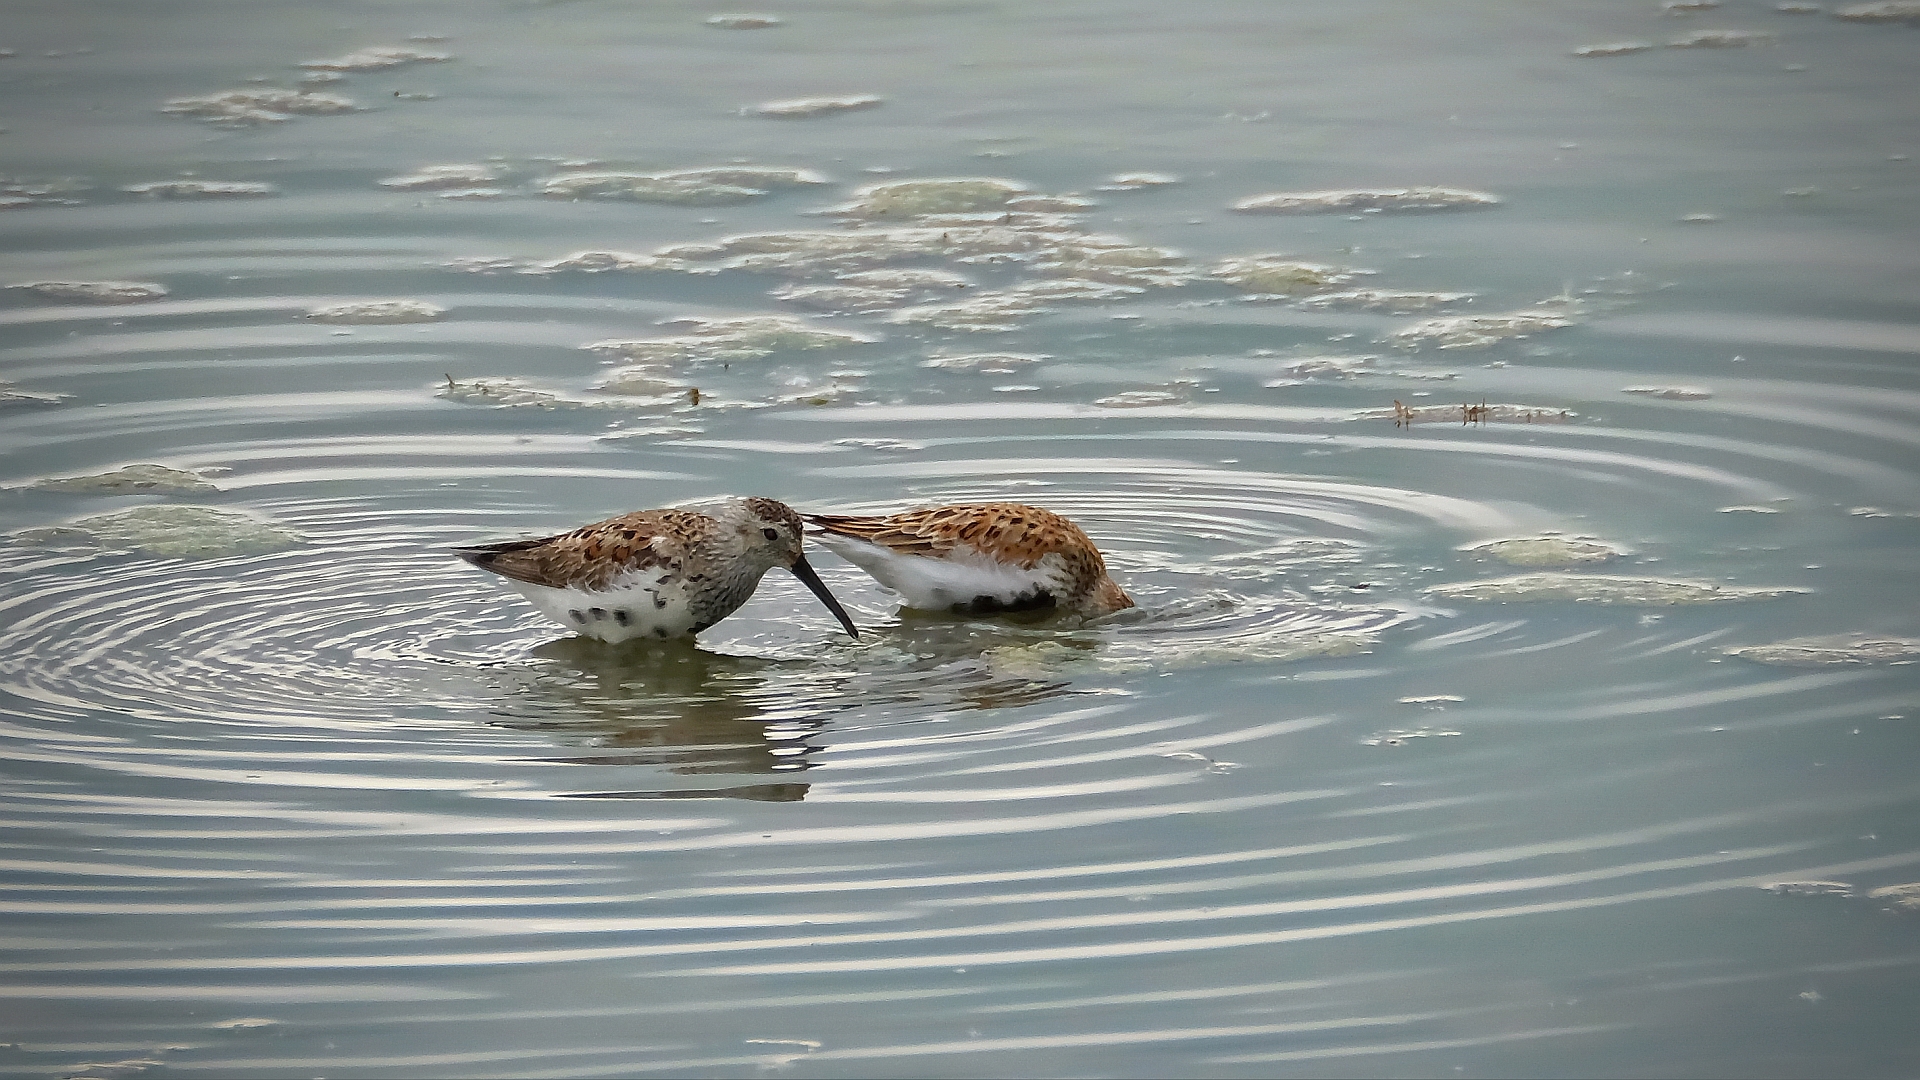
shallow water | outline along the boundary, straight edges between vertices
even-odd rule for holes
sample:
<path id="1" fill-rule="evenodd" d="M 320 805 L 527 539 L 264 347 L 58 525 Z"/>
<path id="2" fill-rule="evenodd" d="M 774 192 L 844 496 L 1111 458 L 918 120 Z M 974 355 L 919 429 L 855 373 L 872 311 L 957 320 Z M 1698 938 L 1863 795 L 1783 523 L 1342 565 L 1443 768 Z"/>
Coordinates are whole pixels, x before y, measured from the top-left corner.
<path id="1" fill-rule="evenodd" d="M 1915 544 L 1920 541 L 1920 235 L 1910 27 L 1739 2 L 1669 15 L 1653 2 L 1430 5 L 814 0 L 735 10 L 672 2 L 305 3 L 242 16 L 232 4 L 15 3 L 0 34 L 5 205 L 0 292 L 1 736 L 4 740 L 0 1072 L 19 1076 L 1168 1075 L 1912 1075 L 1920 919 L 1897 886 L 1920 880 Z M 723 491 L 854 513 L 973 498 L 1024 499 L 1071 515 L 1099 542 L 1140 608 L 1092 623 L 928 618 L 823 552 L 813 560 L 866 632 L 857 644 L 786 574 L 690 648 L 617 650 L 572 639 L 444 550 Z M 1233 211 L 1259 196 L 1333 192 L 1316 213 Z M 1661 44 L 1720 29 L 1772 34 L 1683 49 Z M 1428 187 L 1494 197 L 1434 210 Z"/>

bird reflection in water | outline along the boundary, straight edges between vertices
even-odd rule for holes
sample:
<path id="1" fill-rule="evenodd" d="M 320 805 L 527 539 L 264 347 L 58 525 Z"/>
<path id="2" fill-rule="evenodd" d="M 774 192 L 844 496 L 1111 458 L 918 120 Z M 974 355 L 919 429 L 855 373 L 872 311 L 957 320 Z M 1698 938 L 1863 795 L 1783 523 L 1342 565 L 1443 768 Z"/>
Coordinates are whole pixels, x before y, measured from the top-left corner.
<path id="1" fill-rule="evenodd" d="M 711 778 L 800 773 L 811 767 L 808 759 L 821 748 L 812 738 L 825 725 L 820 710 L 801 708 L 792 695 L 777 692 L 771 669 L 787 666 L 778 661 L 718 654 L 697 647 L 691 640 L 656 643 L 645 649 L 626 648 L 580 637 L 566 637 L 534 647 L 530 665 L 502 725 L 592 744 L 597 752 L 539 759 L 554 763 L 602 766 L 653 766 L 648 775 L 657 781 L 666 775 Z M 787 803 L 804 799 L 808 783 L 784 782 L 703 785 L 664 784 L 642 790 L 569 793 L 569 797 L 646 799 L 735 798 Z"/>
<path id="2" fill-rule="evenodd" d="M 811 786 L 798 777 L 813 768 L 831 717 L 854 710 L 881 713 L 897 724 L 962 712 L 1017 708 L 1077 691 L 1061 669 L 1098 652 L 1098 641 L 1059 628 L 1044 614 L 961 621 L 903 611 L 898 622 L 871 635 L 870 647 L 806 660 L 780 660 L 715 653 L 687 641 L 649 642 L 645 649 L 572 636 L 538 644 L 518 666 L 514 692 L 501 703 L 497 723 L 592 750 L 536 759 L 544 763 L 643 768 L 649 782 L 646 788 L 565 793 L 572 798 L 635 799 L 739 798 L 770 802 L 800 802 Z"/>

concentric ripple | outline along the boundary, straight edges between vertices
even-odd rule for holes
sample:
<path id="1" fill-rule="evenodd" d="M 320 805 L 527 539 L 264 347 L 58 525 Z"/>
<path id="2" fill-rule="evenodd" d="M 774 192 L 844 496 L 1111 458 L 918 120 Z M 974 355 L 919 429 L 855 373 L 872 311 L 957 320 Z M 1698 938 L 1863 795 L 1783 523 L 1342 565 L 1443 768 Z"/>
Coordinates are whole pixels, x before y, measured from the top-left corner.
<path id="1" fill-rule="evenodd" d="M 317 2 L 265 23 L 189 2 L 165 19 L 105 12 L 77 43 L 71 12 L 23 5 L 0 60 L 11 174 L 0 178 L 0 562 L 1 1072 L 40 1076 L 903 1074 L 1146 1075 L 1912 1072 L 1914 798 L 1920 399 L 1913 375 L 1911 199 L 1900 28 L 1779 15 L 1779 49 L 1654 49 L 1689 14 L 1607 8 L 1394 10 L 1105 3 L 973 13 L 968 5 L 813 5 L 761 18 L 642 4 L 609 21 L 583 5 L 415 6 L 402 15 Z M 824 552 L 811 560 L 863 630 L 855 641 L 784 571 L 698 642 L 623 649 L 574 638 L 447 551 L 725 492 L 856 514 L 988 498 L 1045 505 L 1084 526 L 1138 606 L 1100 619 L 919 613 Z M 1408 195 L 1470 196 L 1483 212 L 1416 214 Z"/>

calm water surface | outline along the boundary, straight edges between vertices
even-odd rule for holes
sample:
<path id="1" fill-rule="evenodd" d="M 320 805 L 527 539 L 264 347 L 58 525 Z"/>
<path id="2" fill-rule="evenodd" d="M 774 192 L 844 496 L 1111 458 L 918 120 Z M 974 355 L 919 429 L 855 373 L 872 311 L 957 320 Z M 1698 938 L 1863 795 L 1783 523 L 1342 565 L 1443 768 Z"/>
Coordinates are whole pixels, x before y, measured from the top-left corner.
<path id="1" fill-rule="evenodd" d="M 29 1077 L 1316 1075 L 1912 1076 L 1919 1057 L 1920 835 L 1920 578 L 1920 293 L 1914 28 L 1742 0 L 1668 14 L 1656 3 L 1370 4 L 785 0 L 744 10 L 697 3 L 17 0 L 0 21 L 0 285 L 0 308 L 0 757 L 0 1073 Z M 692 648 L 617 650 L 572 640 L 444 549 L 726 491 L 854 512 L 964 499 L 1019 498 L 1069 513 L 1097 539 L 1140 608 L 1089 624 L 926 618 L 824 552 L 815 562 L 867 632 L 857 644 L 786 574 Z M 1294 214 L 1234 211 L 1257 195 L 1436 187 L 1500 201 L 1426 213 L 1379 195 Z"/>

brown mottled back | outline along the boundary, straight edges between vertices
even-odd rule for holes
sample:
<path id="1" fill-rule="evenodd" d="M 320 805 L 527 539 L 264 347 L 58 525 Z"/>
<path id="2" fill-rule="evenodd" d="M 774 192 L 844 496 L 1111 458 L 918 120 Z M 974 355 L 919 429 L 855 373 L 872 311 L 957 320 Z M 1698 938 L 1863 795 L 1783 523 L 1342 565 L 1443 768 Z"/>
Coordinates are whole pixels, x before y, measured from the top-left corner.
<path id="1" fill-rule="evenodd" d="M 880 517 L 837 515 L 808 515 L 806 520 L 830 532 L 866 540 L 903 554 L 943 557 L 961 544 L 1011 564 L 1031 569 L 1046 553 L 1081 547 L 1094 551 L 1092 541 L 1071 521 L 1050 511 L 1017 503 L 952 504 Z"/>
<path id="2" fill-rule="evenodd" d="M 459 549 L 456 553 L 472 565 L 526 583 L 557 588 L 574 588 L 597 591 L 606 589 L 612 581 L 627 572 L 660 567 L 678 570 L 716 527 L 711 517 L 694 511 L 665 509 L 638 511 L 578 528 L 568 533 L 541 538 Z"/>

